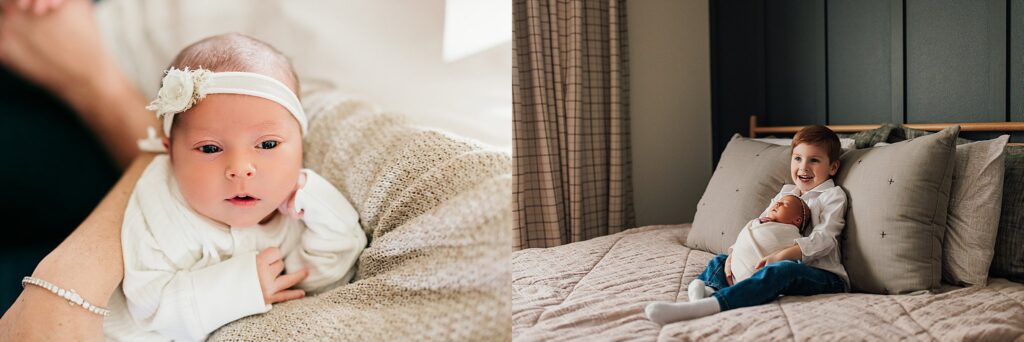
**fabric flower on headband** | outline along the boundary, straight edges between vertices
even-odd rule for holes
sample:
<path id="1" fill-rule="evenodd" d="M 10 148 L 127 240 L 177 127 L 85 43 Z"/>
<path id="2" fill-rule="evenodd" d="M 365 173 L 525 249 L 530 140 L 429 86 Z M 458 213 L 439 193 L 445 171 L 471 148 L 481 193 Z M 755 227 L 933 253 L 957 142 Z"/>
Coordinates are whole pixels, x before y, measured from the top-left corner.
<path id="1" fill-rule="evenodd" d="M 165 74 L 162 80 L 162 84 L 156 99 L 146 106 L 147 110 L 155 111 L 159 119 L 168 114 L 180 113 L 189 109 L 207 95 L 206 86 L 207 81 L 210 71 L 202 68 L 191 70 L 187 67 L 183 70 L 171 67 Z"/>

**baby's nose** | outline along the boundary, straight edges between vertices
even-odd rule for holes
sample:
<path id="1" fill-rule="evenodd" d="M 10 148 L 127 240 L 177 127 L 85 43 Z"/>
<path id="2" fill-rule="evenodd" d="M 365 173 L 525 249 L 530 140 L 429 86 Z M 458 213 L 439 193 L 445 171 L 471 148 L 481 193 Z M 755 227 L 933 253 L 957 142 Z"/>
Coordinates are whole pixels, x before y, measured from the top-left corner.
<path id="1" fill-rule="evenodd" d="M 227 179 L 236 179 L 240 178 L 243 179 L 248 178 L 252 178 L 255 172 L 255 168 L 250 165 L 240 168 L 231 168 L 227 169 L 226 174 Z"/>

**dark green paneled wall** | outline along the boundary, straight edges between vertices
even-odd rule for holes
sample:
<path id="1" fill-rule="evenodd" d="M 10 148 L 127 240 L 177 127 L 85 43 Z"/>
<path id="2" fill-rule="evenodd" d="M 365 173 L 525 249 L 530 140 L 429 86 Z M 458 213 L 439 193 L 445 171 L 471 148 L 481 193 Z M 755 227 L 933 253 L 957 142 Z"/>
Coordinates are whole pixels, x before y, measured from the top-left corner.
<path id="1" fill-rule="evenodd" d="M 837 124 L 1024 121 L 1024 0 L 731 0 L 711 2 L 712 97 L 714 163 L 733 133 L 747 134 L 747 117 L 758 114 L 760 125 Z M 1023 137 L 1017 134 L 1011 140 L 1021 141 Z"/>

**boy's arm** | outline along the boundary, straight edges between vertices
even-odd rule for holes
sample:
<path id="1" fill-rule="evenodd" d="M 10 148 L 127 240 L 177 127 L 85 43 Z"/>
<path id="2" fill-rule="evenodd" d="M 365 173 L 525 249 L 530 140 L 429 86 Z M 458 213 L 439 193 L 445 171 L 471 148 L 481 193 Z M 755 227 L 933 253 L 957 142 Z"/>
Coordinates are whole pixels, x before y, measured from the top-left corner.
<path id="1" fill-rule="evenodd" d="M 177 340 L 201 340 L 221 326 L 242 317 L 268 311 L 271 305 L 265 304 L 257 273 L 255 253 L 238 254 L 229 259 L 199 270 L 179 270 L 156 242 L 153 236 L 145 229 L 124 229 L 125 276 L 122 287 L 130 314 L 139 325 Z M 125 217 L 127 222 L 133 218 Z"/>
<path id="2" fill-rule="evenodd" d="M 309 292 L 314 292 L 341 280 L 348 281 L 354 276 L 355 265 L 368 240 L 359 222 L 358 214 L 349 201 L 328 181 L 309 169 L 303 171 L 306 175 L 306 184 L 297 192 L 295 200 L 295 209 L 304 211 L 302 219 L 308 229 L 303 230 L 299 248 L 292 250 L 285 259 L 286 270 L 308 269 L 309 275 L 298 287 Z"/>
<path id="3" fill-rule="evenodd" d="M 822 198 L 823 208 L 821 214 L 821 221 L 816 225 L 808 236 L 799 238 L 795 240 L 802 255 L 802 261 L 806 263 L 831 252 L 834 248 L 838 248 L 838 237 L 842 231 L 845 225 L 846 199 L 845 193 L 840 189 L 837 191 L 832 191 L 822 194 Z"/>

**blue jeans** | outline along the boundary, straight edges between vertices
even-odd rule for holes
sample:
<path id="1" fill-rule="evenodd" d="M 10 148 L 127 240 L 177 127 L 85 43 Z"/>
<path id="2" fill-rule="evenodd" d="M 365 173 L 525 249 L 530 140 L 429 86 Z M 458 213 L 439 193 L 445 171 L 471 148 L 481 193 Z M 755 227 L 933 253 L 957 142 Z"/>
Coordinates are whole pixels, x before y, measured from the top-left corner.
<path id="1" fill-rule="evenodd" d="M 799 295 L 806 296 L 810 295 L 845 292 L 845 283 L 843 279 L 834 273 L 808 266 L 799 261 L 785 260 L 769 264 L 756 272 L 749 278 L 729 286 L 725 274 L 725 261 L 728 256 L 721 253 L 711 260 L 706 268 L 698 278 L 717 291 L 713 295 L 718 301 L 722 311 L 739 308 L 764 304 L 772 301 L 780 295 Z"/>

